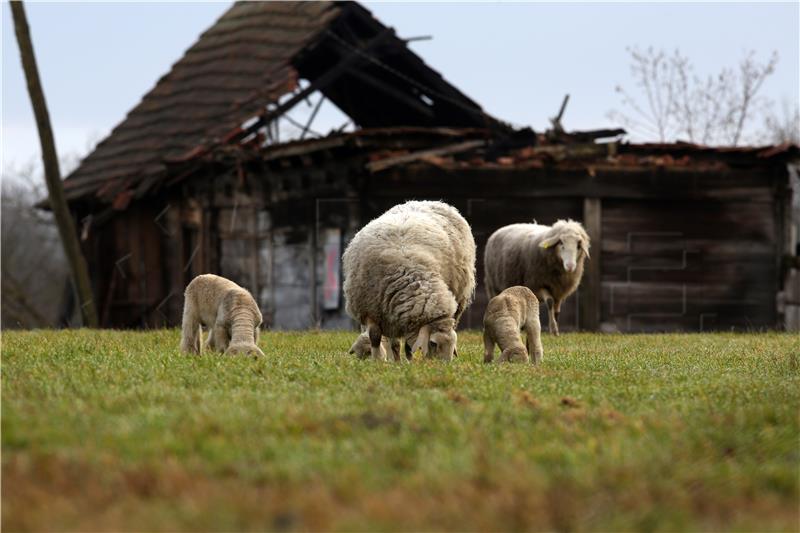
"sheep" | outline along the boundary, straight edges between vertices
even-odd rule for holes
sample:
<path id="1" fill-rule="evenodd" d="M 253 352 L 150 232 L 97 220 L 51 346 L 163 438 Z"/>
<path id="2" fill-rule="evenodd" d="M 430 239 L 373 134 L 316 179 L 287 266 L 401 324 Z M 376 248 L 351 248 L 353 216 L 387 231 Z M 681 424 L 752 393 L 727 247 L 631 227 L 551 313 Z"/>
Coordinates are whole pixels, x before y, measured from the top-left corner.
<path id="1" fill-rule="evenodd" d="M 410 201 L 394 207 L 369 223 L 356 234 L 343 253 L 344 292 L 348 314 L 367 328 L 372 356 L 378 360 L 386 360 L 386 353 L 380 351 L 381 337 L 402 338 L 412 344 L 411 353 L 421 349 L 425 356 L 450 360 L 456 351 L 457 337 L 455 330 L 458 321 L 474 296 L 475 282 L 475 244 L 470 227 L 456 209 L 442 202 L 426 201 Z"/>
<path id="2" fill-rule="evenodd" d="M 529 288 L 522 286 L 515 286 L 507 289 L 491 299 L 487 307 L 484 317 L 484 330 L 483 337 L 485 350 L 484 355 L 484 363 L 492 363 L 495 344 L 499 345 L 501 352 L 498 362 L 503 361 L 530 361 L 529 354 L 532 354 L 534 364 L 540 363 L 543 356 L 543 349 L 541 341 L 541 326 L 539 316 L 539 306 L 538 299 Z M 526 331 L 526 344 L 521 343 L 520 330 Z"/>
<path id="3" fill-rule="evenodd" d="M 371 347 L 368 333 L 364 330 L 357 338 L 351 346 L 348 354 L 354 354 L 360 359 L 365 359 L 371 355 Z M 390 339 L 386 337 L 382 337 L 380 347 L 382 359 L 386 359 L 386 355 L 390 350 L 395 361 L 400 361 L 400 344 L 399 339 Z"/>
<path id="4" fill-rule="evenodd" d="M 263 356 L 263 352 L 257 346 L 262 315 L 255 301 L 249 292 L 235 283 L 225 278 L 211 274 L 204 274 L 194 278 L 186 288 L 182 324 L 181 351 L 188 353 L 201 353 L 201 325 L 209 330 L 206 348 L 223 352 L 227 355 L 239 353 L 252 353 Z"/>
<path id="5" fill-rule="evenodd" d="M 555 335 L 559 335 L 557 322 L 562 302 L 577 289 L 582 277 L 585 259 L 589 259 L 590 239 L 581 224 L 572 220 L 558 220 L 552 227 L 538 224 L 514 224 L 500 228 L 492 234 L 487 242 L 484 255 L 486 289 L 488 297 L 492 298 L 508 287 L 522 285 L 532 290 L 539 300 L 547 303 L 549 314 L 549 331 Z"/>

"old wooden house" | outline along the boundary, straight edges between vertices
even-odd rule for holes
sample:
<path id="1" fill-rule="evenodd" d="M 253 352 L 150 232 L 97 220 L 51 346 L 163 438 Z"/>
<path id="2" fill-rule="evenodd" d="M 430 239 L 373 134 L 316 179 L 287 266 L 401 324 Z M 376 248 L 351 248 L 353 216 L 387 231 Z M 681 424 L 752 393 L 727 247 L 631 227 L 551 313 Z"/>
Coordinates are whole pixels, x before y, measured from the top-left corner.
<path id="1" fill-rule="evenodd" d="M 154 327 L 179 324 L 184 286 L 198 273 L 217 272 L 249 288 L 261 305 L 267 328 L 352 328 L 344 309 L 339 256 L 359 227 L 391 206 L 408 199 L 442 199 L 456 206 L 472 225 L 478 247 L 478 291 L 461 325 L 479 328 L 486 301 L 483 286 L 482 250 L 489 234 L 505 224 L 534 220 L 548 224 L 561 217 L 582 220 L 593 239 L 592 258 L 578 293 L 565 304 L 561 320 L 563 330 L 641 331 L 781 328 L 799 297 L 788 293 L 786 281 L 797 266 L 798 221 L 792 210 L 793 192 L 797 196 L 797 146 L 718 149 L 685 144 L 639 145 L 622 142 L 621 130 L 542 134 L 516 129 L 492 117 L 423 62 L 398 36 L 357 3 L 236 3 L 174 66 L 64 183 L 79 226 L 103 326 Z M 277 125 L 312 94 L 333 101 L 358 128 L 307 139 L 308 123 L 297 140 L 280 141 Z"/>

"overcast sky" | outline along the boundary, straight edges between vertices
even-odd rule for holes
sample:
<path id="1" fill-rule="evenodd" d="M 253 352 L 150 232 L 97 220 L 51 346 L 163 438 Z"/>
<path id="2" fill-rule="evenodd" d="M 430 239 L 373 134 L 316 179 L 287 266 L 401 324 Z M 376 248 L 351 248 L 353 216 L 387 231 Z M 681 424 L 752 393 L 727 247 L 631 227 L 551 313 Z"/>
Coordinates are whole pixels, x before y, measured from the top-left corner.
<path id="1" fill-rule="evenodd" d="M 800 92 L 800 5 L 797 1 L 779 4 L 644 4 L 563 4 L 367 3 L 367 7 L 385 24 L 394 27 L 401 37 L 432 35 L 434 40 L 411 43 L 412 48 L 429 64 L 495 116 L 518 125 L 544 129 L 567 91 L 572 95 L 563 123 L 567 129 L 587 129 L 613 126 L 605 114 L 620 104 L 615 85 L 632 87 L 626 46 L 678 48 L 693 60 L 699 72 L 711 74 L 734 64 L 751 49 L 764 61 L 774 49 L 781 56 L 776 73 L 766 82 L 762 93 L 779 104 L 784 101 L 796 106 Z M 199 36 L 229 7 L 229 3 L 26 3 L 27 12 L 59 151 L 63 154 L 86 154 L 87 147 L 103 138 L 112 129 Z M 15 41 L 9 6 L 2 2 L 2 166 L 25 163 L 38 155 L 38 142 Z M 314 124 L 317 130 L 326 131 L 341 124 L 343 118 L 330 109 Z"/>

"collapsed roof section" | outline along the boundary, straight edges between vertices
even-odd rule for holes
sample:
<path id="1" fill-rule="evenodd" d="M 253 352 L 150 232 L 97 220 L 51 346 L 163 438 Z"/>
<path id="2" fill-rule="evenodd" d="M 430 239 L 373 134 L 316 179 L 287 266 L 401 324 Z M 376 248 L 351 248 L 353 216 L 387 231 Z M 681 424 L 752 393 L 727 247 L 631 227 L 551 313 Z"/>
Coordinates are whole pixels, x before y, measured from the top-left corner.
<path id="1" fill-rule="evenodd" d="M 438 127 L 483 128 L 501 136 L 513 133 L 511 128 L 484 113 L 480 106 L 455 88 L 407 47 L 407 43 L 355 2 L 242 2 L 234 4 L 185 54 L 128 115 L 63 183 L 70 202 L 111 203 L 119 194 L 132 199 L 143 196 L 165 177 L 167 162 L 191 159 L 221 144 L 237 143 L 280 117 L 315 91 L 320 91 L 361 127 Z M 306 79 L 309 83 L 301 89 L 298 79 Z"/>

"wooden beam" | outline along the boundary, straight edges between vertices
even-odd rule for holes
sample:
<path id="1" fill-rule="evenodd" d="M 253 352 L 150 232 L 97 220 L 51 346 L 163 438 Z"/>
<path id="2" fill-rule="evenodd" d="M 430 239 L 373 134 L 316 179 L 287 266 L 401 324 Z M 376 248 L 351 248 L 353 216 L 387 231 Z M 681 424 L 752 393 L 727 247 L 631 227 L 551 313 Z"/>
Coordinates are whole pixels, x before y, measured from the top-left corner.
<path id="1" fill-rule="evenodd" d="M 600 325 L 602 293 L 601 277 L 602 271 L 601 261 L 602 239 L 602 207 L 600 198 L 585 198 L 583 205 L 583 223 L 591 241 L 590 258 L 585 262 L 583 279 L 580 288 L 580 308 L 579 325 L 581 330 L 597 331 Z"/>
<path id="2" fill-rule="evenodd" d="M 463 152 L 478 147 L 485 146 L 486 142 L 483 140 L 473 140 L 428 150 L 424 150 L 371 162 L 366 165 L 366 168 L 373 173 L 398 165 L 408 163 L 422 159 L 426 157 L 448 155 Z"/>
<path id="3" fill-rule="evenodd" d="M 51 207 L 70 268 L 72 279 L 77 293 L 84 327 L 98 328 L 98 319 L 96 307 L 93 297 L 86 261 L 81 251 L 77 233 L 66 200 L 60 172 L 56 149 L 45 98 L 40 79 L 24 7 L 21 1 L 10 2 L 16 36 L 20 50 L 21 60 L 36 121 L 42 152 L 45 178 Z"/>
<path id="4" fill-rule="evenodd" d="M 392 28 L 386 28 L 360 48 L 354 50 L 344 57 L 334 66 L 317 78 L 304 89 L 297 93 L 284 103 L 265 113 L 252 125 L 240 132 L 236 137 L 242 138 L 257 130 L 264 125 L 271 123 L 274 119 L 281 116 L 315 91 L 323 89 L 338 78 L 355 63 L 362 58 L 362 54 L 370 50 L 394 34 Z"/>

